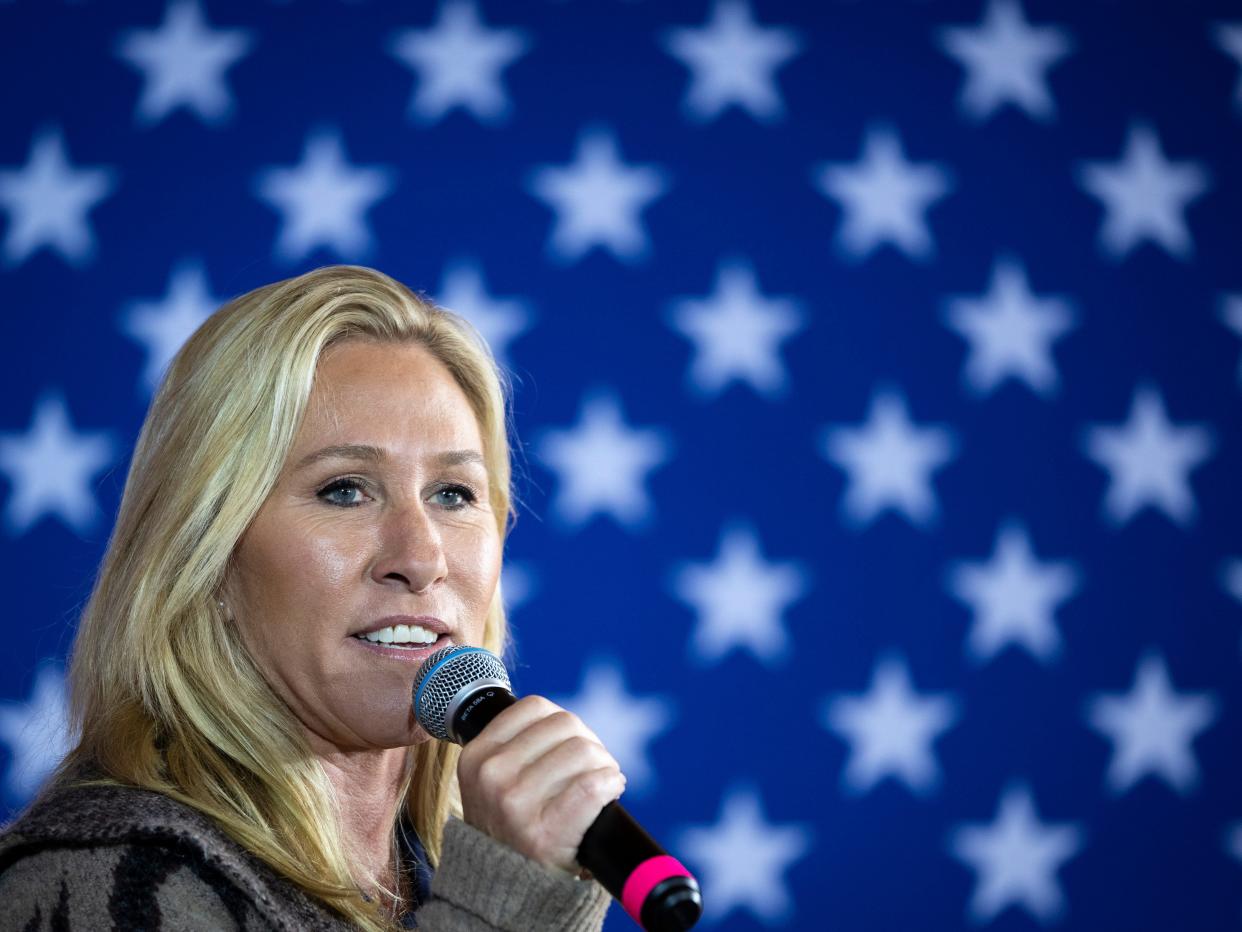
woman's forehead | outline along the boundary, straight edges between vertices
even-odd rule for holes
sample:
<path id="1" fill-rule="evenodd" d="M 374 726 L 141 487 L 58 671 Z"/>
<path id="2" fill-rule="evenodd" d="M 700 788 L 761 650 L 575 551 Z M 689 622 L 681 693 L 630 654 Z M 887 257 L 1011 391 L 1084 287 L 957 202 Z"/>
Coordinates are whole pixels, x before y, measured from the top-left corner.
<path id="1" fill-rule="evenodd" d="M 381 449 L 411 445 L 441 447 L 443 451 L 482 450 L 480 431 L 473 410 L 465 394 L 446 366 L 420 344 L 387 344 L 353 341 L 333 347 L 320 363 L 295 449 L 296 456 L 305 456 L 310 446 L 368 445 Z"/>
<path id="2" fill-rule="evenodd" d="M 354 382 L 368 382 L 376 379 L 419 380 L 442 380 L 456 385 L 456 381 L 445 364 L 420 342 L 384 342 L 360 337 L 331 344 L 321 355 L 315 373 L 315 386 Z"/>

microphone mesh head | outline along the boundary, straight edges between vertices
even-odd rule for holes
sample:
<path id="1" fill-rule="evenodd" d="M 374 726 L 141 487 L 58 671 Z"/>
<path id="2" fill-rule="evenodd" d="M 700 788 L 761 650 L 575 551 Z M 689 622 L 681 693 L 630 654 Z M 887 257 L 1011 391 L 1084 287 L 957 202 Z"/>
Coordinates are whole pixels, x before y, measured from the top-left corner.
<path id="1" fill-rule="evenodd" d="M 510 681 L 504 665 L 498 657 L 482 648 L 461 645 L 444 647 L 431 654 L 423 663 L 413 682 L 413 710 L 419 724 L 431 735 L 442 740 L 451 740 L 447 726 L 446 715 L 449 704 L 463 687 L 480 680 L 498 680 L 510 688 Z"/>

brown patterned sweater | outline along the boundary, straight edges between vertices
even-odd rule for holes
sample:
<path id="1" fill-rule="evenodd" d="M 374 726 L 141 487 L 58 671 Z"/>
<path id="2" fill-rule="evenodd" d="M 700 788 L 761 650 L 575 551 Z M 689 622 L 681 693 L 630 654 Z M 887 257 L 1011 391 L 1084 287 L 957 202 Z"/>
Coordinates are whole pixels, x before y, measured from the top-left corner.
<path id="1" fill-rule="evenodd" d="M 61 788 L 45 794 L 0 835 L 0 932 L 83 932 L 87 930 L 158 930 L 164 932 L 235 930 L 239 932 L 343 932 L 354 927 L 250 855 L 199 812 L 157 793 L 122 787 Z M 543 868 L 455 818 L 446 826 L 441 861 L 431 883 L 431 898 L 415 915 L 420 932 L 532 932 L 593 932 L 601 927 L 610 898 L 596 882 L 578 880 Z"/>

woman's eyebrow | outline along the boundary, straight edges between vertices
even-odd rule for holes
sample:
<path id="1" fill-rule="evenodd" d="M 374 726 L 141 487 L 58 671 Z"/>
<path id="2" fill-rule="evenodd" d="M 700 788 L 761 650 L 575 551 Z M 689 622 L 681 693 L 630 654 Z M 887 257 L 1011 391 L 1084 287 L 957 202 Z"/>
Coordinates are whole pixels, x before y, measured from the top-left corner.
<path id="1" fill-rule="evenodd" d="M 486 465 L 482 454 L 473 450 L 460 450 L 458 451 L 451 451 L 439 454 L 434 458 L 439 466 L 451 466 L 473 464 Z"/>
<path id="2" fill-rule="evenodd" d="M 362 460 L 369 462 L 381 462 L 386 458 L 386 454 L 381 448 L 369 445 L 355 444 L 344 444 L 325 447 L 311 453 L 302 458 L 294 468 L 300 470 L 323 460 L 336 458 Z"/>
<path id="3" fill-rule="evenodd" d="M 362 444 L 342 444 L 325 447 L 311 453 L 301 459 L 294 469 L 300 470 L 326 459 L 352 459 L 375 463 L 381 462 L 387 458 L 385 451 L 379 447 Z M 480 452 L 473 450 L 457 450 L 437 454 L 434 459 L 438 466 L 445 467 L 463 465 L 486 465 L 484 458 Z"/>

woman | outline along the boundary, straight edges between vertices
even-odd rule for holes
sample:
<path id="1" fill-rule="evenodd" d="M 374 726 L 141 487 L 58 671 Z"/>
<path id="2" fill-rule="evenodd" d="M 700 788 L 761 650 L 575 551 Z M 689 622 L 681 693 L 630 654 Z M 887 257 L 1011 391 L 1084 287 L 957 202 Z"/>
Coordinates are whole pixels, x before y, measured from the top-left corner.
<path id="1" fill-rule="evenodd" d="M 509 708 L 464 750 L 429 739 L 410 713 L 410 686 L 422 658 L 449 642 L 505 648 L 506 626 L 498 580 L 511 499 L 504 397 L 493 359 L 468 326 L 377 271 L 333 266 L 255 290 L 220 309 L 192 337 L 169 368 L 139 438 L 114 532 L 73 650 L 70 700 L 80 739 L 41 798 L 0 839 L 0 914 L 3 928 L 370 929 L 595 929 L 601 924 L 608 896 L 580 872 L 573 856 L 586 827 L 625 784 L 616 762 L 577 718 L 534 696 Z"/>

